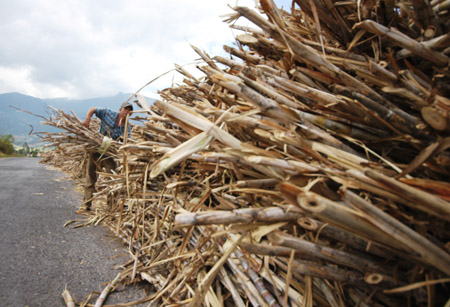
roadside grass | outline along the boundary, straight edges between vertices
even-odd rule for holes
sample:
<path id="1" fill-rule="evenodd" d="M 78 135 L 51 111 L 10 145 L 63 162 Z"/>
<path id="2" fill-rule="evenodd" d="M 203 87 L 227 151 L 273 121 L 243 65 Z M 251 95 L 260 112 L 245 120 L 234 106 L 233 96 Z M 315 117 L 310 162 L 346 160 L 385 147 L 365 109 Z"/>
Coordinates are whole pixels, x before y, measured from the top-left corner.
<path id="1" fill-rule="evenodd" d="M 19 157 L 26 157 L 26 156 L 18 154 L 11 154 L 11 155 L 3 153 L 4 152 L 0 152 L 0 158 L 4 158 Z"/>

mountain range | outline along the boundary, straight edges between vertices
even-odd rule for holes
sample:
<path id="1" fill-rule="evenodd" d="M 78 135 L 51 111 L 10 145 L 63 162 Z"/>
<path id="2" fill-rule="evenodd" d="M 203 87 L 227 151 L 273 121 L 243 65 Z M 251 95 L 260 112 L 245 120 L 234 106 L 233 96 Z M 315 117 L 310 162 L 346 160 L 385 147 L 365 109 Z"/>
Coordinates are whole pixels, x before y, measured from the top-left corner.
<path id="1" fill-rule="evenodd" d="M 30 145 L 36 144 L 39 140 L 37 136 L 29 133 L 32 131 L 53 132 L 58 130 L 50 126 L 40 124 L 43 120 L 39 117 L 19 110 L 25 110 L 34 114 L 48 118 L 51 113 L 49 106 L 62 110 L 67 113 L 74 112 L 80 119 L 84 119 L 87 111 L 90 107 L 107 108 L 114 110 L 119 110 L 121 104 L 129 98 L 132 94 L 123 93 L 119 93 L 114 96 L 93 98 L 89 99 L 79 100 L 65 98 L 47 99 L 38 98 L 14 92 L 15 93 L 8 93 L 0 94 L 0 135 L 4 135 L 9 134 L 13 135 L 15 144 L 20 145 L 26 142 Z M 149 105 L 152 103 L 153 99 L 145 97 Z"/>

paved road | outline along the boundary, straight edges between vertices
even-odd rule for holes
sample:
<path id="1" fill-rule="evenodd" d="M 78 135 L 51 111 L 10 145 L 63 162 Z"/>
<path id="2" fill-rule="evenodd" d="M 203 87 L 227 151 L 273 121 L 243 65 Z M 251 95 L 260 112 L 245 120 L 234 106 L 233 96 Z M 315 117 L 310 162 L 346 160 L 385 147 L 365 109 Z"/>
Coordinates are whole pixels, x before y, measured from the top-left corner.
<path id="1" fill-rule="evenodd" d="M 70 181 L 64 173 L 50 169 L 35 158 L 8 158 L 0 160 L 0 279 L 0 306 L 65 306 L 61 294 L 66 285 L 77 303 L 86 298 L 91 291 L 101 291 L 108 282 L 114 279 L 118 272 L 112 268 L 128 259 L 125 248 L 111 236 L 108 230 L 102 227 L 87 227 L 77 228 L 63 227 L 67 221 L 82 218 L 75 213 L 81 201 L 81 194 L 74 191 L 74 182 Z M 125 293 L 115 294 L 108 298 L 107 303 L 128 302 L 143 297 L 143 292 L 136 287 Z"/>

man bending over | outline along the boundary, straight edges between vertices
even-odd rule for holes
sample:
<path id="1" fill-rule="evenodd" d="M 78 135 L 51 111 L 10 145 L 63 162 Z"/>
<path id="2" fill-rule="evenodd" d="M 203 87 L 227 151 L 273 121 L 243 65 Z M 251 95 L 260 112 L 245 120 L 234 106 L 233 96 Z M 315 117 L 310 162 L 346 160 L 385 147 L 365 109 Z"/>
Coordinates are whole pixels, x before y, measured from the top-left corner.
<path id="1" fill-rule="evenodd" d="M 122 141 L 125 128 L 125 124 L 127 116 L 133 109 L 132 103 L 124 102 L 121 106 L 118 113 L 109 109 L 102 109 L 94 107 L 90 108 L 83 123 L 85 127 L 89 128 L 91 118 L 95 114 L 101 121 L 99 132 L 106 136 L 118 141 Z M 104 168 L 106 172 L 110 172 L 117 167 L 113 158 L 109 156 L 102 155 L 98 152 L 89 152 L 89 159 L 87 163 L 86 176 L 84 191 L 84 202 L 85 206 L 84 209 L 88 211 L 92 205 L 92 199 L 95 188 L 95 184 L 97 180 L 97 171 L 101 171 Z M 130 135 L 131 127 L 128 125 L 128 135 Z"/>

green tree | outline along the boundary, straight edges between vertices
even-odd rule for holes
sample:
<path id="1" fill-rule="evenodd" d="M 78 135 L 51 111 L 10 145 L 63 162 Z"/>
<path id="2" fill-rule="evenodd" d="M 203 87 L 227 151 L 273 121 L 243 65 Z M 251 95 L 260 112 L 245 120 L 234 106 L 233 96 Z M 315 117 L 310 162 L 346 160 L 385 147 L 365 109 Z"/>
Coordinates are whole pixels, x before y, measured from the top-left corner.
<path id="1" fill-rule="evenodd" d="M 39 149 L 35 148 L 37 149 L 33 149 L 32 152 L 32 157 L 37 157 L 39 152 Z"/>
<path id="2" fill-rule="evenodd" d="M 1 152 L 7 155 L 11 155 L 15 153 L 14 147 L 13 145 L 14 141 L 14 137 L 10 134 L 6 135 L 0 135 L 0 152 Z"/>
<path id="3" fill-rule="evenodd" d="M 28 154 L 30 152 L 30 148 L 28 144 L 27 143 L 26 141 L 23 145 L 24 151 L 25 149 L 25 154 Z"/>

